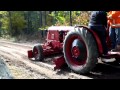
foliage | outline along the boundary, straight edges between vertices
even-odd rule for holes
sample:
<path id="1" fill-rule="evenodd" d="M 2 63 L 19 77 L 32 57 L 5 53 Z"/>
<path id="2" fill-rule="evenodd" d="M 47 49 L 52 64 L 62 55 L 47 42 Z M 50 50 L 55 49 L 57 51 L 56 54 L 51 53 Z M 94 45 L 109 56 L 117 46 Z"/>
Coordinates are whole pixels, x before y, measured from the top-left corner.
<path id="1" fill-rule="evenodd" d="M 79 14 L 81 15 L 75 15 L 77 16 L 73 15 L 75 16 L 73 20 L 73 24 L 84 25 L 88 25 L 89 16 L 88 12 L 83 12 L 81 13 Z"/>
<path id="2" fill-rule="evenodd" d="M 3 33 L 5 34 L 6 33 L 10 33 L 8 34 L 14 35 L 18 33 L 19 33 L 19 31 L 23 29 L 24 28 L 25 28 L 26 23 L 25 25 L 26 21 L 24 19 L 23 12 L 17 11 L 10 11 L 12 12 L 4 11 L 0 11 L 0 14 L 1 18 L 0 19 L 1 27 L 0 27 Z M 9 12 L 11 14 L 9 17 Z"/>
<path id="3" fill-rule="evenodd" d="M 0 11 L 0 17 L 1 27 L 0 28 L 3 30 L 8 30 L 9 28 L 9 23 L 8 12 L 6 11 Z"/>
<path id="4" fill-rule="evenodd" d="M 53 17 L 55 21 L 56 21 L 54 25 L 60 26 L 58 25 L 65 25 L 63 26 L 68 25 L 70 25 L 70 11 L 57 11 L 55 15 L 55 12 L 53 12 L 49 15 Z M 72 21 L 73 25 L 77 24 L 82 25 L 87 25 L 88 24 L 89 16 L 89 12 L 87 11 L 72 11 Z"/>
<path id="5" fill-rule="evenodd" d="M 38 30 L 47 30 L 49 28 L 47 26 L 45 27 L 38 28 Z"/>
<path id="6" fill-rule="evenodd" d="M 26 22 L 23 15 L 24 15 L 24 13 L 19 11 L 14 11 L 16 12 L 12 12 L 11 17 L 12 23 L 11 21 L 12 25 L 12 31 L 13 35 L 17 34 L 18 33 L 22 31 L 20 30 L 23 30 L 26 26 Z"/>
<path id="7" fill-rule="evenodd" d="M 82 25 L 86 25 L 88 24 L 89 16 L 90 15 L 89 11 L 71 11 L 71 17 L 70 15 L 70 11 L 0 11 L 0 35 L 3 34 L 5 35 L 6 34 L 13 36 L 16 36 L 20 34 L 33 34 L 33 33 L 38 31 L 39 30 L 44 30 L 48 28 L 50 26 L 54 25 L 58 26 L 62 25 L 63 26 L 67 26 L 71 25 L 70 22 L 71 19 L 69 18 L 72 18 L 72 25 L 76 25 L 77 24 Z"/>

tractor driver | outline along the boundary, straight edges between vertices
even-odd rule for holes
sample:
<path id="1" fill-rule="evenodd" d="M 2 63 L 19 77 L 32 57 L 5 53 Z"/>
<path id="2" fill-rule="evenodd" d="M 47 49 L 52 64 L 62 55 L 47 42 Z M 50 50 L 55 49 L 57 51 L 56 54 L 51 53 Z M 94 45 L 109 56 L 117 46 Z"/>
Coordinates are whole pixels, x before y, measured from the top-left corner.
<path id="1" fill-rule="evenodd" d="M 88 27 L 95 32 L 96 32 L 96 33 L 100 39 L 103 47 L 103 56 L 107 56 L 108 54 L 108 50 L 106 42 L 106 38 L 107 32 L 106 33 L 107 23 L 107 12 L 110 12 L 108 11 L 92 11 L 91 14 L 89 23 Z"/>

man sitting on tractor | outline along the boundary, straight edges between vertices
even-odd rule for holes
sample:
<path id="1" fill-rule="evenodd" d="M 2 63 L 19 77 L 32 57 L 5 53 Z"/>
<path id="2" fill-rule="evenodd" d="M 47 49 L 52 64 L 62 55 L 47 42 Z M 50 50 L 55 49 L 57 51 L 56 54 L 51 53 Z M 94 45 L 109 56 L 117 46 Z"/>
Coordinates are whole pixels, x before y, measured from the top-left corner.
<path id="1" fill-rule="evenodd" d="M 95 32 L 96 32 L 96 33 L 100 39 L 101 42 L 103 47 L 103 56 L 107 56 L 108 54 L 108 50 L 106 42 L 106 38 L 107 32 L 106 33 L 107 23 L 107 12 L 109 11 L 93 11 L 91 14 L 89 23 L 88 27 L 89 25 L 89 28 Z"/>
<path id="2" fill-rule="evenodd" d="M 112 46 L 112 48 L 113 50 L 111 51 L 120 51 L 120 11 L 110 11 L 108 15 L 108 23 L 110 27 L 110 37 L 112 45 L 111 43 Z"/>

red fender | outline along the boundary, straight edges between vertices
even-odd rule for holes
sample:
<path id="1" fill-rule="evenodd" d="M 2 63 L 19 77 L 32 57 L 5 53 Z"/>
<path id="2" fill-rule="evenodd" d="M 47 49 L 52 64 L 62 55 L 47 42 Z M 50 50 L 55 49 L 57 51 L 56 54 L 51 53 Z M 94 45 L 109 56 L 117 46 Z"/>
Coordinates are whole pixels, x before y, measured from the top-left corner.
<path id="1" fill-rule="evenodd" d="M 98 48 L 100 55 L 103 54 L 103 48 L 100 40 L 98 36 L 94 31 L 90 30 L 89 30 L 93 35 L 94 36 L 97 43 Z"/>

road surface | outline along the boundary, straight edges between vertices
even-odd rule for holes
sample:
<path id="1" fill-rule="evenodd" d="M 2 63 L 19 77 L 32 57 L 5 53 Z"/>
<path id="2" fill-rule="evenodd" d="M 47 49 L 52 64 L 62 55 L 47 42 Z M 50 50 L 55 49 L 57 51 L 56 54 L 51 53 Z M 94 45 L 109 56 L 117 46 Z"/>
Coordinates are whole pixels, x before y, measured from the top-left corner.
<path id="1" fill-rule="evenodd" d="M 52 59 L 56 56 L 46 57 L 44 62 L 37 61 L 31 60 L 30 61 L 27 57 L 27 51 L 30 49 L 32 49 L 33 43 L 16 43 L 1 39 L 0 42 L 0 57 L 5 61 L 7 66 L 12 74 L 12 76 L 16 79 L 120 79 L 120 69 L 118 68 L 112 67 L 108 65 L 102 63 L 98 63 L 94 69 L 89 74 L 83 75 L 77 74 L 73 72 L 69 69 L 67 67 L 63 70 L 59 70 L 55 71 L 53 70 L 54 66 L 53 62 L 52 64 Z"/>

